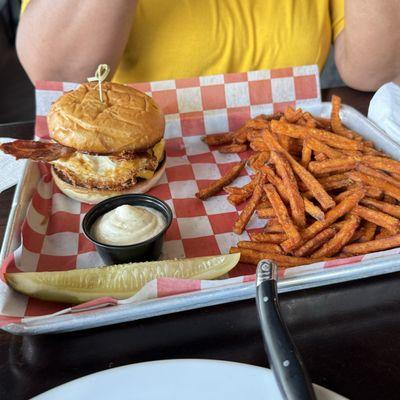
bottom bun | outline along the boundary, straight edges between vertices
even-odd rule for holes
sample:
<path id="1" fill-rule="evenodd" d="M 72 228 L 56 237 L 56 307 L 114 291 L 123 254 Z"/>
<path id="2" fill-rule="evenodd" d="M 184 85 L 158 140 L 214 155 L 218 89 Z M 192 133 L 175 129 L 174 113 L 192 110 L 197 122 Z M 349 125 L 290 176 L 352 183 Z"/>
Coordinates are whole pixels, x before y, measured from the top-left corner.
<path id="1" fill-rule="evenodd" d="M 136 183 L 132 187 L 122 190 L 101 190 L 91 189 L 75 186 L 62 180 L 55 171 L 53 167 L 51 169 L 51 173 L 55 183 L 62 193 L 71 198 L 80 202 L 92 204 L 96 204 L 108 198 L 125 194 L 140 194 L 145 193 L 155 186 L 161 178 L 165 170 L 166 164 L 166 157 L 165 157 L 152 178 L 147 180 L 142 180 Z"/>

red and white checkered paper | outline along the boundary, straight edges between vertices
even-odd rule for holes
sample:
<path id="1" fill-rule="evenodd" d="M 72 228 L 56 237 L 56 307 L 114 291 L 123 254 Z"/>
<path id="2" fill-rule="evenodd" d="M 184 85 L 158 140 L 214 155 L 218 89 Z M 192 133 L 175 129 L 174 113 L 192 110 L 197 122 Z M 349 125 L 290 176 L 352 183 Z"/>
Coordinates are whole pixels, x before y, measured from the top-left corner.
<path id="1" fill-rule="evenodd" d="M 162 108 L 166 118 L 166 129 L 165 133 L 167 160 L 166 172 L 160 182 L 149 193 L 167 202 L 173 211 L 173 221 L 167 233 L 162 255 L 162 259 L 215 255 L 228 252 L 230 247 L 239 241 L 249 239 L 248 232 L 263 227 L 266 220 L 258 220 L 256 216 L 251 219 L 246 231 L 240 237 L 232 233 L 232 226 L 242 207 L 236 208 L 230 204 L 222 193 L 203 202 L 195 197 L 195 193 L 212 181 L 219 178 L 234 164 L 242 159 L 247 158 L 248 154 L 222 154 L 210 148 L 200 140 L 202 135 L 235 130 L 249 118 L 282 110 L 287 106 L 297 107 L 320 102 L 320 91 L 317 65 L 258 71 L 136 84 L 131 85 L 151 95 Z M 9 256 L 2 267 L 3 272 L 64 270 L 100 266 L 102 262 L 92 243 L 86 239 L 81 229 L 82 218 L 91 206 L 70 199 L 61 193 L 53 183 L 47 165 L 41 164 L 42 177 L 32 198 L 22 229 L 22 245 Z M 135 302 L 147 299 L 251 280 L 255 271 L 254 266 L 240 265 L 231 272 L 229 280 L 205 281 L 162 279 L 150 283 L 129 302 Z M 0 324 L 18 321 L 22 318 L 57 312 L 66 305 L 39 301 L 19 294 L 10 289 L 4 282 L 0 280 Z M 52 103 L 64 93 L 75 88 L 77 84 L 57 82 L 39 82 L 36 88 L 36 102 L 37 112 L 35 136 L 46 140 L 48 136 L 46 116 Z M 342 265 L 350 261 L 341 259 L 337 262 L 321 263 L 281 271 L 283 276 L 305 273 L 315 270 Z M 97 308 L 103 304 L 119 305 L 112 298 L 89 303 L 86 309 Z M 244 171 L 234 184 L 241 185 L 249 182 L 249 171 Z M 82 306 L 64 311 L 82 311 Z M 362 257 L 352 257 L 351 262 L 358 262 Z"/>

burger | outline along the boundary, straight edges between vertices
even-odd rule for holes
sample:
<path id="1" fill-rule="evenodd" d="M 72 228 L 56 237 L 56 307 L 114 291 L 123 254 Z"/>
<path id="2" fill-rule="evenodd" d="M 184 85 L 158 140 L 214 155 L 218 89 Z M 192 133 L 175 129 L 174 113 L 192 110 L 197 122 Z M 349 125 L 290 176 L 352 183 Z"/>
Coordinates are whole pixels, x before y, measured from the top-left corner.
<path id="1" fill-rule="evenodd" d="M 18 158 L 27 158 L 38 161 L 45 161 L 51 163 L 51 173 L 56 184 L 63 193 L 72 198 L 83 202 L 94 203 L 116 195 L 131 193 L 144 193 L 156 184 L 165 170 L 165 147 L 163 138 L 165 123 L 163 114 L 151 97 L 131 87 L 115 83 L 102 82 L 102 100 L 100 100 L 97 83 L 84 83 L 76 89 L 65 94 L 53 103 L 47 117 L 51 142 L 20 140 L 0 145 L 3 151 Z"/>

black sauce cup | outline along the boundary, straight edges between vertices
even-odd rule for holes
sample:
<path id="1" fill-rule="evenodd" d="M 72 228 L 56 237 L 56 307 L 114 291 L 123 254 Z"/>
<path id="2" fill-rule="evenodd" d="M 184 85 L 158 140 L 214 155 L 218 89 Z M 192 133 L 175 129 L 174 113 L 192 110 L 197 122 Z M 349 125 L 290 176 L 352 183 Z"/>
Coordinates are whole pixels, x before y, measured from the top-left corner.
<path id="1" fill-rule="evenodd" d="M 126 263 L 128 262 L 151 261 L 159 258 L 164 240 L 164 234 L 169 227 L 172 221 L 172 212 L 169 206 L 163 201 L 155 197 L 144 194 L 128 194 L 114 197 L 105 200 L 92 207 L 85 216 L 82 222 L 82 226 L 85 236 L 95 244 L 96 248 L 106 265 Z M 112 245 L 104 244 L 96 240 L 91 233 L 91 229 L 95 221 L 104 214 L 122 205 L 142 206 L 152 208 L 162 213 L 165 218 L 166 224 L 162 231 L 156 235 L 142 242 L 129 245 Z"/>

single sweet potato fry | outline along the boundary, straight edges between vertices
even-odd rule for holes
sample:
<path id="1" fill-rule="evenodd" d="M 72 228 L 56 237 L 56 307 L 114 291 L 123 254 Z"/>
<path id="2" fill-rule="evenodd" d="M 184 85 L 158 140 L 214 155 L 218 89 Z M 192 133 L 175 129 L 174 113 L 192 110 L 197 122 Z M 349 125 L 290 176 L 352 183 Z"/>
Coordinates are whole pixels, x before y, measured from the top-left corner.
<path id="1" fill-rule="evenodd" d="M 341 180 L 335 180 L 329 181 L 323 184 L 324 189 L 329 192 L 330 191 L 337 189 L 345 188 L 350 187 L 353 183 L 353 181 L 352 180 L 348 178 L 345 178 Z"/>
<path id="2" fill-rule="evenodd" d="M 349 178 L 344 178 L 346 179 L 328 181 L 327 183 L 323 184 L 324 189 L 328 192 L 332 191 L 333 190 L 351 187 L 353 185 L 353 181 Z M 313 197 L 312 193 L 309 191 L 301 193 L 305 198 L 310 199 Z M 335 200 L 336 202 L 336 197 Z"/>
<path id="3" fill-rule="evenodd" d="M 367 185 L 383 190 L 384 193 L 390 196 L 395 198 L 396 200 L 400 200 L 400 188 L 397 187 L 388 182 L 374 176 L 368 175 L 360 172 L 352 171 L 346 173 L 353 181 L 357 182 L 361 182 Z"/>
<path id="4" fill-rule="evenodd" d="M 400 188 L 400 181 L 399 181 L 386 173 L 383 172 L 379 170 L 374 169 L 361 163 L 357 165 L 357 170 L 362 173 L 381 179 L 399 188 Z"/>
<path id="5" fill-rule="evenodd" d="M 286 234 L 278 233 L 249 233 L 251 240 L 257 242 L 263 242 L 276 243 L 278 244 L 282 242 L 287 238 Z"/>
<path id="6" fill-rule="evenodd" d="M 237 243 L 237 247 L 241 248 L 252 249 L 258 251 L 262 251 L 271 252 L 279 254 L 283 254 L 282 250 L 278 244 L 261 242 L 245 241 L 240 241 Z"/>
<path id="7" fill-rule="evenodd" d="M 391 173 L 400 174 L 400 162 L 395 160 L 384 157 L 375 156 L 369 155 L 362 157 L 362 162 L 367 165 L 373 168 L 382 170 Z"/>
<path id="8" fill-rule="evenodd" d="M 227 198 L 228 202 L 233 205 L 236 206 L 244 202 L 251 194 L 245 193 L 243 194 L 229 194 Z"/>
<path id="9" fill-rule="evenodd" d="M 241 187 L 227 186 L 222 189 L 227 193 L 230 194 L 242 195 L 246 193 L 246 190 L 245 190 Z"/>
<path id="10" fill-rule="evenodd" d="M 258 208 L 256 212 L 258 217 L 262 219 L 272 218 L 276 217 L 276 215 L 274 209 L 271 207 L 267 208 L 263 208 L 259 209 Z"/>
<path id="11" fill-rule="evenodd" d="M 392 216 L 400 219 L 400 206 L 398 205 L 391 204 L 384 201 L 381 201 L 367 197 L 366 197 L 360 201 L 360 204 L 374 208 Z"/>
<path id="12" fill-rule="evenodd" d="M 366 193 L 366 197 L 372 198 L 375 199 L 381 199 L 383 192 L 381 189 L 372 187 L 373 186 L 366 186 L 361 183 L 355 183 L 355 184 L 348 186 L 346 191 L 340 193 L 334 197 L 334 198 L 336 202 L 340 202 L 341 201 L 351 193 L 361 188 L 364 188 Z"/>
<path id="13" fill-rule="evenodd" d="M 262 186 L 264 177 L 260 176 L 257 180 L 257 183 L 255 187 L 252 195 L 245 207 L 241 213 L 237 221 L 234 223 L 233 232 L 237 234 L 241 234 L 245 228 L 253 213 L 256 207 L 260 201 L 263 193 L 263 189 Z"/>
<path id="14" fill-rule="evenodd" d="M 307 169 L 312 157 L 312 151 L 311 147 L 308 146 L 308 139 L 305 139 L 303 142 L 301 157 L 301 165 L 305 168 Z"/>
<path id="15" fill-rule="evenodd" d="M 357 161 L 361 161 L 362 159 L 363 153 L 360 151 L 356 150 L 340 149 L 340 152 L 345 156 L 355 157 Z"/>
<path id="16" fill-rule="evenodd" d="M 290 164 L 286 158 L 283 154 L 272 150 L 271 155 L 271 161 L 274 163 L 279 176 L 280 176 L 285 187 L 291 210 L 291 214 L 294 222 L 299 228 L 303 228 L 306 224 L 305 213 L 305 208 L 303 199 L 299 191 L 296 179 Z"/>
<path id="17" fill-rule="evenodd" d="M 216 194 L 221 191 L 223 187 L 227 186 L 237 178 L 245 165 L 244 160 L 236 165 L 221 178 L 213 182 L 207 187 L 203 189 L 196 193 L 196 197 L 202 200 L 204 200 Z"/>
<path id="18" fill-rule="evenodd" d="M 232 143 L 233 139 L 233 135 L 230 131 L 229 133 L 223 133 L 213 134 L 207 135 L 202 137 L 202 139 L 206 144 L 211 146 L 212 145 L 218 146 Z"/>
<path id="19" fill-rule="evenodd" d="M 264 190 L 274 210 L 279 222 L 287 235 L 291 239 L 296 242 L 301 240 L 301 237 L 297 228 L 290 217 L 287 210 L 285 205 L 273 185 L 269 184 L 264 186 Z"/>
<path id="20" fill-rule="evenodd" d="M 329 257 L 341 251 L 342 248 L 350 241 L 354 234 L 360 222 L 360 218 L 356 215 L 350 214 L 350 215 L 343 226 L 336 235 L 323 245 L 320 249 L 313 253 L 310 257 L 315 258 Z"/>
<path id="21" fill-rule="evenodd" d="M 233 143 L 233 144 L 224 145 L 219 147 L 218 150 L 221 153 L 238 153 L 246 151 L 248 148 L 246 144 L 237 144 Z"/>
<path id="22" fill-rule="evenodd" d="M 344 127 L 342 124 L 339 113 L 341 106 L 341 98 L 335 95 L 333 95 L 331 101 L 332 106 L 331 117 L 331 124 L 333 132 L 348 138 L 350 139 L 354 139 L 356 134 L 352 131 Z"/>
<path id="23" fill-rule="evenodd" d="M 253 178 L 251 181 L 242 187 L 226 186 L 222 189 L 227 193 L 229 194 L 245 196 L 245 198 L 249 198 L 252 193 L 254 189 L 256 183 L 256 179 Z"/>
<path id="24" fill-rule="evenodd" d="M 362 243 L 356 243 L 350 244 L 344 247 L 343 250 L 346 254 L 356 255 L 369 253 L 379 251 L 385 250 L 393 248 L 400 246 L 400 234 L 380 239 L 377 239 L 370 241 Z"/>
<path id="25" fill-rule="evenodd" d="M 389 215 L 383 212 L 371 209 L 370 208 L 358 205 L 354 208 L 352 212 L 357 215 L 364 219 L 373 223 L 386 229 L 393 234 L 400 233 L 400 220 Z"/>
<path id="26" fill-rule="evenodd" d="M 340 193 L 334 197 L 334 199 L 336 202 L 340 202 L 341 201 L 345 198 L 347 197 L 357 189 L 352 187 L 348 187 L 347 190 Z"/>
<path id="27" fill-rule="evenodd" d="M 330 159 L 323 161 L 314 161 L 310 162 L 308 168 L 314 175 L 318 175 L 335 172 L 335 173 L 340 172 L 347 171 L 355 169 L 357 165 L 357 161 L 353 158 L 348 158 Z"/>
<path id="28" fill-rule="evenodd" d="M 319 261 L 319 260 L 307 258 L 298 257 L 294 257 L 286 255 L 279 254 L 271 252 L 261 252 L 251 249 L 246 249 L 235 247 L 231 247 L 230 253 L 241 253 L 240 262 L 252 264 L 257 265 L 259 261 L 265 259 L 270 260 L 275 262 L 278 266 L 283 268 L 309 264 Z"/>
<path id="29" fill-rule="evenodd" d="M 293 254 L 297 257 L 302 257 L 310 255 L 312 253 L 333 237 L 336 233 L 336 229 L 329 227 L 322 231 L 305 243 L 298 249 Z"/>
<path id="30" fill-rule="evenodd" d="M 328 184 L 332 182 L 341 181 L 345 179 L 350 179 L 343 173 L 336 173 L 338 174 L 333 174 L 328 176 L 320 177 L 319 176 L 318 180 L 322 185 Z"/>
<path id="31" fill-rule="evenodd" d="M 307 146 L 311 148 L 312 150 L 316 152 L 325 154 L 328 158 L 342 158 L 347 156 L 341 151 L 337 150 L 322 142 L 314 138 L 310 137 L 311 138 L 307 138 L 306 143 L 307 141 Z"/>

